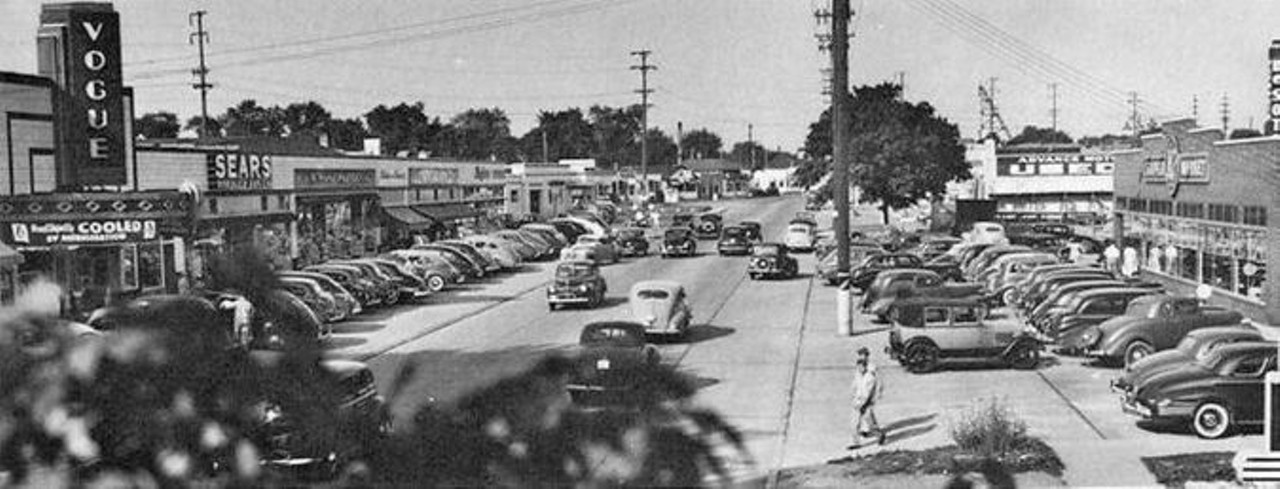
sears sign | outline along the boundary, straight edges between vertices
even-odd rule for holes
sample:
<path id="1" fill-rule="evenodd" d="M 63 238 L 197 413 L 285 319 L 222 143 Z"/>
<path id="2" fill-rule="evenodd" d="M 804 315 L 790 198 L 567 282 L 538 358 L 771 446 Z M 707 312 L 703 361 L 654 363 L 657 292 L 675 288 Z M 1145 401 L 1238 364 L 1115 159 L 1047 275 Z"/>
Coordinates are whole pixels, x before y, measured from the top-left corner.
<path id="1" fill-rule="evenodd" d="M 272 180 L 272 156 L 264 155 L 233 153 L 216 153 L 207 155 L 208 185 L 210 190 L 245 191 L 270 189 Z"/>

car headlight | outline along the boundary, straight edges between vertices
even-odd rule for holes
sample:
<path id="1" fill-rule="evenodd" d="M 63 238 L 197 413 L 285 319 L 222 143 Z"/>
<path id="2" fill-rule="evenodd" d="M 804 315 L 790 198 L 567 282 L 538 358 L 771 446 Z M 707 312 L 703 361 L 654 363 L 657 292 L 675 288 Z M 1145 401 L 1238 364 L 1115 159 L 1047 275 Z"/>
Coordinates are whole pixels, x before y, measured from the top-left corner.
<path id="1" fill-rule="evenodd" d="M 1154 403 L 1155 407 L 1162 409 L 1167 407 L 1173 404 L 1174 400 L 1169 398 L 1164 398 L 1166 399 L 1161 399 Z"/>
<path id="2" fill-rule="evenodd" d="M 1087 347 L 1093 346 L 1100 338 L 1100 333 L 1096 330 L 1090 330 L 1082 334 L 1080 338 L 1082 346 Z"/>
<path id="3" fill-rule="evenodd" d="M 576 290 L 580 292 L 586 292 L 590 289 L 589 288 L 586 284 L 581 284 L 576 287 Z"/>

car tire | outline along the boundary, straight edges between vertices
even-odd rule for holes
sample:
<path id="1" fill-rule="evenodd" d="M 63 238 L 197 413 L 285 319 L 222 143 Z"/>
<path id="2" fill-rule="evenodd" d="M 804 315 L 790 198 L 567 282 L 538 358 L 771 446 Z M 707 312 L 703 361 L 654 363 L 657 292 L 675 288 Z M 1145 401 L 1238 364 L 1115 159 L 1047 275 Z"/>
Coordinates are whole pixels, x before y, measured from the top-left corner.
<path id="1" fill-rule="evenodd" d="M 1196 408 L 1191 421 L 1193 431 L 1201 438 L 1210 439 L 1222 438 L 1231 430 L 1231 413 L 1227 407 L 1217 402 L 1210 401 L 1202 404 Z"/>
<path id="2" fill-rule="evenodd" d="M 1125 349 L 1124 356 L 1124 366 L 1128 368 L 1138 361 L 1153 353 L 1154 349 L 1151 345 L 1144 341 L 1139 340 L 1135 340 L 1128 345 Z"/>
<path id="3" fill-rule="evenodd" d="M 909 345 L 905 350 L 903 356 L 903 364 L 910 372 L 919 374 L 931 372 L 938 367 L 939 350 L 934 344 L 920 342 Z"/>
<path id="4" fill-rule="evenodd" d="M 1012 288 L 1006 288 L 1000 296 L 1001 297 L 1002 305 L 1008 306 L 1013 304 L 1014 300 L 1013 296 L 1015 292 Z"/>
<path id="5" fill-rule="evenodd" d="M 434 293 L 441 292 L 446 287 L 447 283 L 443 276 L 433 274 L 428 277 L 426 281 L 429 289 Z"/>
<path id="6" fill-rule="evenodd" d="M 1014 347 L 1008 357 L 1009 365 L 1013 368 L 1023 370 L 1031 370 L 1038 366 L 1040 359 L 1040 354 L 1039 349 L 1032 345 L 1026 343 L 1022 343 Z"/>
<path id="7" fill-rule="evenodd" d="M 758 280 L 758 274 L 754 273 L 749 273 L 748 275 L 751 280 Z"/>
<path id="8" fill-rule="evenodd" d="M 399 292 L 391 295 L 384 301 L 384 305 L 391 306 L 397 305 L 400 301 L 400 297 Z"/>
<path id="9" fill-rule="evenodd" d="M 548 303 L 549 311 L 551 311 L 553 312 L 557 310 L 557 304 L 553 303 Z"/>

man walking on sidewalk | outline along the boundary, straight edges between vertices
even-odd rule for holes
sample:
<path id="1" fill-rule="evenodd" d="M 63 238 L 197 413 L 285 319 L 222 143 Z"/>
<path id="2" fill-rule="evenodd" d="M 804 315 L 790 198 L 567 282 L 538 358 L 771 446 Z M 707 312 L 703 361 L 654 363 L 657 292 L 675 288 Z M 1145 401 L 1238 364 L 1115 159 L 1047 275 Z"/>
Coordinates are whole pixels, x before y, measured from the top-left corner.
<path id="1" fill-rule="evenodd" d="M 874 411 L 875 404 L 879 399 L 881 392 L 881 387 L 875 367 L 869 363 L 869 350 L 865 347 L 861 347 L 857 352 L 857 370 L 854 382 L 854 408 L 855 412 L 854 429 L 855 433 L 854 442 L 849 448 L 854 449 L 869 445 L 873 439 L 881 445 L 885 443 L 885 433 L 879 426 Z"/>

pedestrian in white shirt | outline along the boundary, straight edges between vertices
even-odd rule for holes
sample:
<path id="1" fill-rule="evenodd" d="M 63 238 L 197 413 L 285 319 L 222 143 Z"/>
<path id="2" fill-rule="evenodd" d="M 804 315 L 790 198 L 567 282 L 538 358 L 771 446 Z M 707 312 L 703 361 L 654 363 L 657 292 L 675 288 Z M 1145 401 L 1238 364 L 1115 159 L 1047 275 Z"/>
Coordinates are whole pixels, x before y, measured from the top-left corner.
<path id="1" fill-rule="evenodd" d="M 854 443 L 847 448 L 854 449 L 869 445 L 873 440 L 882 445 L 885 443 L 886 432 L 879 426 L 875 415 L 874 408 L 881 395 L 881 386 L 876 369 L 869 361 L 869 351 L 865 346 L 857 351 L 857 369 L 854 382 Z"/>
<path id="2" fill-rule="evenodd" d="M 1132 277 L 1136 275 L 1140 267 L 1138 253 L 1132 244 L 1127 244 L 1123 251 L 1121 271 L 1126 277 Z"/>
<path id="3" fill-rule="evenodd" d="M 1117 272 L 1120 271 L 1120 265 L 1121 251 L 1113 241 L 1108 240 L 1108 245 L 1105 249 L 1103 254 L 1105 261 L 1106 269 L 1113 272 Z"/>

